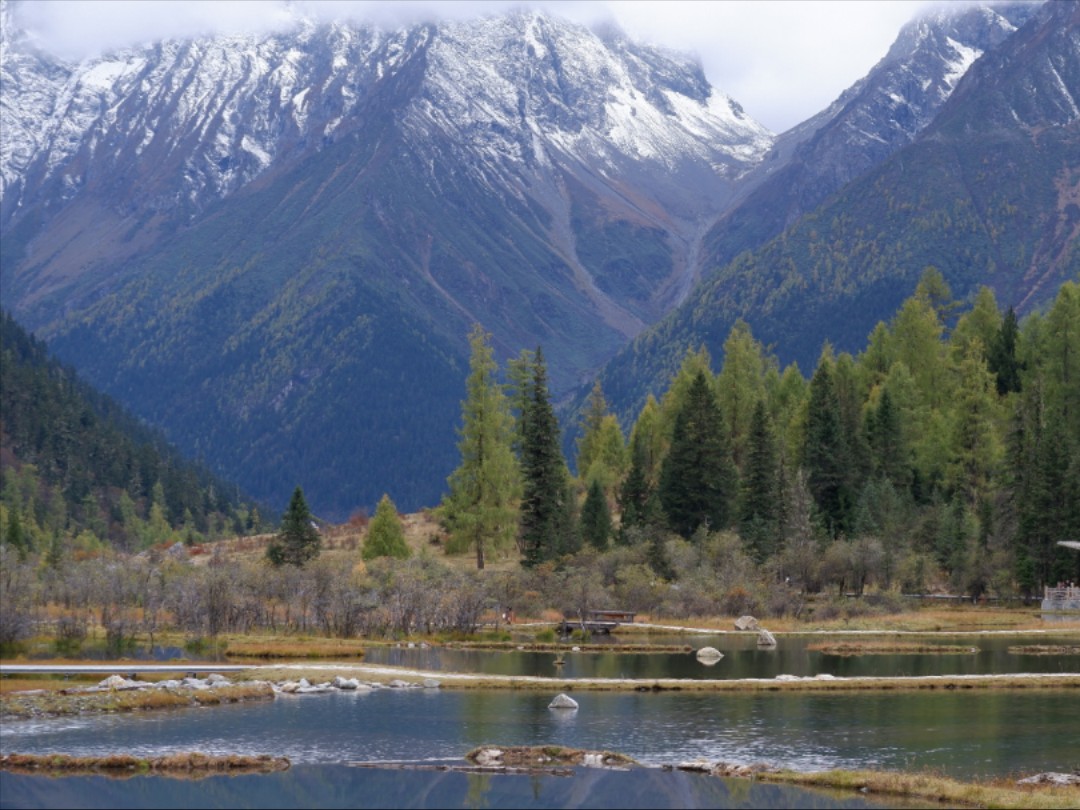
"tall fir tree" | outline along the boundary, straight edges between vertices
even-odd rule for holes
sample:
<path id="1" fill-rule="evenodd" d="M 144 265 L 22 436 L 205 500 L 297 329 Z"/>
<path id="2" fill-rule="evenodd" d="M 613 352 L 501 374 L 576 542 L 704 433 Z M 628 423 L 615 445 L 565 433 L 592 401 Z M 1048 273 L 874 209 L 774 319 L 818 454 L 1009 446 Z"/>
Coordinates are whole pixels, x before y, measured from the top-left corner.
<path id="1" fill-rule="evenodd" d="M 759 400 L 753 412 L 749 432 L 740 499 L 739 520 L 740 534 L 750 547 L 755 558 L 760 562 L 774 554 L 782 515 L 779 465 L 775 439 L 764 401 Z"/>
<path id="2" fill-rule="evenodd" d="M 658 494 L 671 528 L 688 539 L 704 524 L 714 531 L 724 528 L 732 522 L 732 508 L 737 494 L 738 476 L 731 455 L 727 432 L 720 409 L 704 372 L 699 372 L 692 381 L 683 406 L 676 416 L 670 449 L 661 466 Z"/>
<path id="3" fill-rule="evenodd" d="M 520 418 L 522 490 L 520 538 L 524 566 L 529 567 L 556 557 L 576 545 L 576 528 L 572 524 L 572 506 L 570 502 L 569 476 L 560 448 L 559 426 L 549 395 L 546 368 L 542 350 L 537 348 L 532 366 L 532 373 Z"/>
<path id="4" fill-rule="evenodd" d="M 581 534 L 584 542 L 596 549 L 602 551 L 607 549 L 612 531 L 612 524 L 610 512 L 605 494 L 598 480 L 594 479 L 590 485 L 582 508 L 580 518 Z"/>
<path id="5" fill-rule="evenodd" d="M 267 556 L 276 567 L 285 564 L 302 567 L 308 562 L 318 556 L 321 550 L 321 537 L 314 525 L 312 517 L 301 487 L 297 486 L 282 517 L 280 529 L 268 547 Z"/>
<path id="6" fill-rule="evenodd" d="M 484 569 L 487 555 L 513 546 L 518 526 L 517 499 L 520 493 L 520 472 L 512 447 L 515 428 L 508 399 L 496 377 L 497 367 L 490 344 L 490 336 L 477 324 L 469 335 L 471 351 L 469 376 L 466 381 L 466 398 L 462 405 L 462 426 L 459 432 L 460 465 L 448 479 L 449 491 L 440 507 L 440 517 L 450 536 L 449 550 L 474 550 L 478 569 Z"/>
<path id="7" fill-rule="evenodd" d="M 988 363 L 990 371 L 994 373 L 998 393 L 1003 396 L 1020 390 L 1021 384 L 1020 372 L 1022 367 L 1017 354 L 1017 343 L 1019 335 L 1018 321 L 1014 308 L 1010 306 L 1001 323 L 1000 329 L 989 346 Z"/>
<path id="8" fill-rule="evenodd" d="M 834 386 L 832 372 L 833 362 L 827 347 L 811 381 L 803 455 L 803 465 L 807 472 L 807 481 L 810 491 L 831 535 L 835 537 L 846 531 L 851 498 L 846 486 L 848 458 L 848 451 L 839 402 Z"/>

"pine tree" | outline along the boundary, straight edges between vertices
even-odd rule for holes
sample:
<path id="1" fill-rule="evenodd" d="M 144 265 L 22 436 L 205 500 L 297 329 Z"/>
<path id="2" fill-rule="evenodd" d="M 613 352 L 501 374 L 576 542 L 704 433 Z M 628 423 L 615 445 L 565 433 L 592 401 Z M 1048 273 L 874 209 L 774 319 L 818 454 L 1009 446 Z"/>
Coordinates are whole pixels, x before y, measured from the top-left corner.
<path id="1" fill-rule="evenodd" d="M 582 507 L 580 520 L 582 536 L 585 542 L 598 550 L 602 551 L 607 548 L 612 530 L 612 523 L 606 497 L 599 481 L 594 479 L 588 490 L 585 501 Z"/>
<path id="2" fill-rule="evenodd" d="M 504 549 L 513 544 L 518 522 L 517 500 L 520 484 L 518 465 L 512 449 L 515 433 L 508 400 L 496 378 L 497 367 L 490 344 L 490 336 L 477 324 L 469 336 L 471 351 L 469 376 L 466 382 L 467 396 L 462 405 L 463 424 L 459 432 L 460 465 L 448 479 L 449 491 L 439 509 L 443 524 L 450 534 L 448 549 L 474 550 L 478 569 L 484 569 L 487 553 Z"/>
<path id="3" fill-rule="evenodd" d="M 578 477 L 584 480 L 588 473 L 590 467 L 598 455 L 599 450 L 598 443 L 600 431 L 604 419 L 608 414 L 608 406 L 598 379 L 594 384 L 587 401 L 585 411 L 580 424 L 580 434 L 576 443 L 577 449 L 576 468 Z"/>
<path id="4" fill-rule="evenodd" d="M 694 378 L 683 406 L 676 417 L 670 450 L 661 467 L 658 493 L 671 528 L 688 539 L 703 525 L 715 530 L 726 527 L 732 520 L 732 507 L 737 491 L 737 472 L 732 461 L 724 422 L 714 394 L 703 372 L 699 372 Z"/>
<path id="5" fill-rule="evenodd" d="M 1019 334 L 1018 323 L 1014 308 L 1010 306 L 1002 321 L 999 331 L 989 347 L 988 364 L 990 370 L 995 374 L 997 391 L 1002 396 L 1012 392 L 1018 392 L 1021 388 L 1020 373 L 1021 367 L 1017 354 L 1017 341 Z"/>
<path id="6" fill-rule="evenodd" d="M 538 348 L 532 366 L 532 375 L 521 416 L 522 449 L 521 454 L 522 491 L 521 514 L 521 545 L 523 552 L 523 565 L 530 567 L 556 556 L 573 544 L 576 527 L 572 527 L 567 469 L 561 453 L 558 421 L 551 405 L 542 350 Z"/>
<path id="7" fill-rule="evenodd" d="M 887 478 L 895 488 L 905 491 L 910 487 L 910 455 L 905 440 L 901 422 L 901 412 L 894 403 L 893 397 L 887 388 L 881 393 L 877 406 L 867 414 L 866 423 L 867 442 L 870 453 L 871 468 L 875 475 Z"/>
<path id="8" fill-rule="evenodd" d="M 779 532 L 781 495 L 778 462 L 775 441 L 763 399 L 759 400 L 752 416 L 747 445 L 747 453 L 742 482 L 739 516 L 740 534 L 753 550 L 753 555 L 760 562 L 773 554 Z"/>
<path id="9" fill-rule="evenodd" d="M 4 542 L 16 551 L 20 560 L 24 560 L 30 547 L 17 510 L 11 509 L 8 515 L 8 521 L 4 533 Z"/>
<path id="10" fill-rule="evenodd" d="M 276 566 L 287 564 L 301 567 L 319 555 L 321 548 L 321 538 L 314 524 L 301 487 L 297 486 L 282 517 L 280 530 L 272 541 L 267 550 L 267 557 Z"/>
<path id="11" fill-rule="evenodd" d="M 406 559 L 412 554 L 405 540 L 404 529 L 396 507 L 388 495 L 384 494 L 378 504 L 368 530 L 368 534 L 363 545 L 362 557 L 365 561 L 380 557 L 391 557 L 399 559 Z"/>
<path id="12" fill-rule="evenodd" d="M 833 365 L 827 347 L 811 381 L 805 440 L 803 450 L 803 465 L 806 469 L 808 486 L 832 536 L 836 537 L 846 530 L 850 500 L 846 485 L 848 450 L 843 430 L 839 403 L 834 387 L 831 369 Z"/>
<path id="13" fill-rule="evenodd" d="M 768 365 L 762 345 L 752 337 L 750 328 L 742 319 L 738 319 L 732 328 L 724 344 L 724 356 L 722 369 L 716 378 L 717 399 L 725 420 L 729 444 L 736 467 L 743 472 L 745 462 L 753 414 L 757 404 L 764 396 L 764 377 Z"/>

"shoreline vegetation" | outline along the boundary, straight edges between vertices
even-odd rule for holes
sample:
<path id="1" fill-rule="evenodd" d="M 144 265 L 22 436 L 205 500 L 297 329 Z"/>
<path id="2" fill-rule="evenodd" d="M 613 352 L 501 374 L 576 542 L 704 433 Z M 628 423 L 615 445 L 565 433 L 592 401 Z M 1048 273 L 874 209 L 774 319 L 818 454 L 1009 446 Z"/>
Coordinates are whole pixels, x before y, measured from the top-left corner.
<path id="1" fill-rule="evenodd" d="M 660 767 L 665 770 L 697 772 L 720 778 L 745 779 L 870 796 L 938 802 L 953 806 L 1012 808 L 1016 810 L 1036 810 L 1080 807 L 1080 788 L 1075 774 L 1040 774 L 1024 778 L 999 778 L 983 781 L 965 781 L 930 772 L 902 772 L 866 770 L 792 771 L 761 763 L 749 765 L 697 760 Z M 219 775 L 266 774 L 288 770 L 292 763 L 285 757 L 230 755 L 212 756 L 193 752 L 146 758 L 123 754 L 81 757 L 58 754 L 29 755 L 14 753 L 0 756 L 0 771 L 39 776 L 102 776 L 119 780 L 148 775 L 185 779 L 201 779 Z M 355 767 L 394 769 L 431 769 L 490 774 L 539 774 L 570 775 L 574 767 L 626 770 L 646 766 L 619 752 L 583 750 L 554 745 L 518 746 L 485 745 L 466 753 L 462 763 L 349 763 Z"/>
<path id="2" fill-rule="evenodd" d="M 104 776 L 115 779 L 125 779 L 146 775 L 168 776 L 174 778 L 201 779 L 216 775 L 225 775 L 258 773 L 263 774 L 288 770 L 292 763 L 286 758 L 267 755 L 250 756 L 244 755 L 209 755 L 197 752 L 184 752 L 155 757 L 138 757 L 126 754 L 114 754 L 103 756 L 72 756 L 64 754 L 29 755 L 16 753 L 0 755 L 0 771 L 40 776 L 76 776 L 81 775 Z"/>

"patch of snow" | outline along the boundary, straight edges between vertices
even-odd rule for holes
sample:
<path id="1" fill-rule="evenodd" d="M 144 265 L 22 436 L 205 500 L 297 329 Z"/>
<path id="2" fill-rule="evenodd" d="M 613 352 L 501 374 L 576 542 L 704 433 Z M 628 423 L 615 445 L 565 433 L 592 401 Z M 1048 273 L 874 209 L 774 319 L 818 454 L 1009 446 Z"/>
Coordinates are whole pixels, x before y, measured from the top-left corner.
<path id="1" fill-rule="evenodd" d="M 982 55 L 983 51 L 977 48 L 965 45 L 949 37 L 945 37 L 950 48 L 955 55 L 954 59 L 948 61 L 946 71 L 943 78 L 948 87 L 952 90 L 974 62 Z"/>

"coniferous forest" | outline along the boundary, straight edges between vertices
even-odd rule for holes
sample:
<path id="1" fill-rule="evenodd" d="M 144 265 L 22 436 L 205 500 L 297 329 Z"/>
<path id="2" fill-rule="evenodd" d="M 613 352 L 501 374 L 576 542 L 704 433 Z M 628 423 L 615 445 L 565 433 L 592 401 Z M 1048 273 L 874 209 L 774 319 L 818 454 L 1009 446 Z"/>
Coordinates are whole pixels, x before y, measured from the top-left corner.
<path id="1" fill-rule="evenodd" d="M 26 551 L 102 550 L 106 547 L 134 551 L 153 545 L 181 540 L 189 543 L 255 530 L 260 520 L 257 508 L 242 498 L 235 487 L 216 477 L 204 467 L 183 458 L 160 434 L 141 423 L 110 398 L 99 393 L 50 356 L 44 344 L 29 335 L 5 312 L 0 323 L 0 451 L 0 524 L 5 542 Z"/>
<path id="2" fill-rule="evenodd" d="M 969 303 L 957 303 L 939 273 L 930 268 L 891 320 L 876 325 L 859 354 L 836 353 L 826 344 L 809 376 L 794 365 L 782 368 L 742 321 L 730 331 L 717 369 L 705 350 L 689 351 L 667 388 L 624 427 L 611 412 L 597 383 L 578 427 L 574 475 L 561 450 L 562 430 L 547 388 L 548 371 L 542 349 L 522 351 L 501 374 L 486 331 L 476 326 L 458 433 L 460 458 L 441 504 L 425 513 L 432 531 L 420 548 L 403 545 L 403 521 L 387 492 L 373 520 L 317 529 L 299 487 L 275 537 L 235 541 L 248 555 L 212 554 L 211 566 L 167 550 L 173 545 L 257 531 L 257 513 L 204 471 L 181 461 L 163 442 L 47 358 L 44 348 L 4 319 L 2 532 L 0 545 L 5 601 L 0 644 L 17 643 L 47 604 L 65 604 L 84 617 L 98 611 L 112 639 L 168 624 L 198 637 L 229 631 L 290 630 L 340 636 L 474 631 L 491 605 L 513 605 L 521 616 L 613 606 L 659 616 L 806 615 L 810 599 L 817 619 L 856 610 L 900 610 L 903 595 L 937 593 L 977 599 L 1039 597 L 1044 585 L 1080 578 L 1077 555 L 1057 542 L 1080 537 L 1080 284 L 1067 282 L 1047 309 L 1019 321 L 984 289 Z"/>

